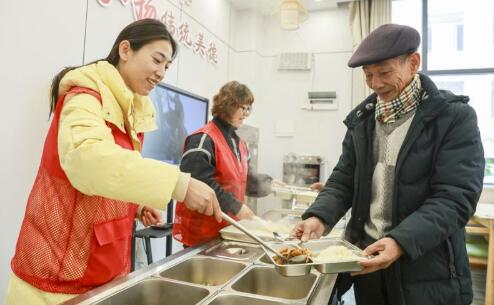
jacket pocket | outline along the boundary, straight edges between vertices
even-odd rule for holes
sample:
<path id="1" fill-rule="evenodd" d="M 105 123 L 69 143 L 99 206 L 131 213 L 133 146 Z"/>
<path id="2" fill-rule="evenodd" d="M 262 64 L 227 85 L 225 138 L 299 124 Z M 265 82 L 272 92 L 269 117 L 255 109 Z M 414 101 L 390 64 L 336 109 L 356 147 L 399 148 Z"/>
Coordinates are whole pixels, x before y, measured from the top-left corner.
<path id="1" fill-rule="evenodd" d="M 458 287 L 456 280 L 446 279 L 446 280 L 430 282 L 409 283 L 404 286 L 405 305 L 459 305 L 464 304 L 457 293 Z"/>
<path id="2" fill-rule="evenodd" d="M 95 224 L 93 228 L 93 234 L 91 242 L 91 248 L 87 268 L 82 282 L 86 286 L 97 286 L 108 282 L 125 271 L 130 257 L 128 251 L 131 234 L 132 223 L 128 216 L 103 223 Z"/>

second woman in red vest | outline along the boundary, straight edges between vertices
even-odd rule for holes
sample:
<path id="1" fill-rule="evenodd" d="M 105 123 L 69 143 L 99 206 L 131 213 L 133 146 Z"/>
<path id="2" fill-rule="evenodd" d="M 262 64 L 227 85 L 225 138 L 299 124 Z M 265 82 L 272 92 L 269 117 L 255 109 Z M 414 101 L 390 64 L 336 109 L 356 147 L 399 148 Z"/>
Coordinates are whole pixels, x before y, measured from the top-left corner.
<path id="1" fill-rule="evenodd" d="M 253 217 L 254 213 L 243 203 L 245 195 L 260 197 L 268 195 L 271 191 L 271 177 L 256 173 L 251 169 L 249 169 L 247 144 L 236 134 L 236 130 L 250 114 L 254 100 L 252 93 L 248 87 L 235 81 L 231 81 L 223 86 L 214 97 L 212 110 L 213 120 L 195 132 L 186 139 L 180 169 L 185 172 L 190 172 L 191 176 L 206 183 L 215 190 L 222 211 L 240 219 L 248 219 Z M 187 246 L 192 246 L 219 237 L 219 230 L 228 224 L 224 221 L 219 223 L 210 217 L 185 209 L 181 205 L 177 205 L 174 227 L 174 238 Z"/>

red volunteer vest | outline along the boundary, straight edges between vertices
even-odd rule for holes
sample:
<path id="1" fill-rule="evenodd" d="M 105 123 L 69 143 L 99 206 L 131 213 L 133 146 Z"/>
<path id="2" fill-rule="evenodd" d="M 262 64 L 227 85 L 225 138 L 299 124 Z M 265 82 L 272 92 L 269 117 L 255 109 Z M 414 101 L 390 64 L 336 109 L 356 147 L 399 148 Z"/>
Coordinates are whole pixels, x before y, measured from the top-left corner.
<path id="1" fill-rule="evenodd" d="M 240 140 L 239 149 L 241 159 L 241 163 L 237 158 L 230 148 L 223 135 L 215 123 L 211 121 L 193 134 L 204 133 L 211 137 L 214 144 L 216 164 L 216 173 L 214 178 L 223 188 L 227 192 L 231 192 L 238 201 L 243 202 L 246 190 L 248 165 L 247 160 L 248 151 L 244 141 Z M 219 230 L 229 224 L 224 221 L 218 223 L 213 216 L 206 216 L 190 210 L 186 208 L 185 204 L 179 202 L 176 206 L 175 218 L 174 222 L 173 231 L 174 238 L 187 246 L 191 246 L 211 240 L 219 236 Z"/>
<path id="2" fill-rule="evenodd" d="M 137 205 L 98 196 L 88 196 L 76 190 L 71 184 L 60 165 L 57 142 L 59 118 L 66 94 L 89 94 L 101 101 L 99 93 L 87 88 L 75 87 L 64 95 L 59 97 L 56 109 L 45 142 L 39 170 L 27 202 L 26 210 L 16 247 L 16 252 L 11 263 L 12 270 L 21 279 L 42 290 L 55 293 L 80 294 L 110 281 L 117 276 L 127 274 L 130 270 L 130 246 L 133 222 L 137 209 Z M 125 149 L 134 150 L 131 139 L 112 124 L 106 123 L 111 129 L 116 143 Z M 139 140 L 143 142 L 143 135 L 139 133 Z"/>

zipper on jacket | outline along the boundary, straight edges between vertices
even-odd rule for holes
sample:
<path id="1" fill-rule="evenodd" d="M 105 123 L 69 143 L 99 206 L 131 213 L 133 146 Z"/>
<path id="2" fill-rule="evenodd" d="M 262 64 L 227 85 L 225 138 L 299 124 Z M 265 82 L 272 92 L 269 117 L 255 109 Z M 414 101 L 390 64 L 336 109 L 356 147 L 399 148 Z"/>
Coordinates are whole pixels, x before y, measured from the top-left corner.
<path id="1" fill-rule="evenodd" d="M 358 195 L 355 197 L 356 201 L 362 203 L 365 198 L 370 198 L 371 194 L 371 189 L 370 184 L 372 179 L 365 181 L 361 175 L 367 175 L 368 177 L 372 177 L 372 167 L 366 165 L 372 163 L 372 143 L 366 143 L 367 149 L 366 152 L 360 144 L 355 128 L 354 130 L 352 139 L 354 144 L 355 150 L 356 166 L 355 175 L 357 175 L 357 185 L 354 184 L 354 193 Z M 353 230 L 359 236 L 352 236 L 355 238 L 360 239 L 365 236 L 364 225 L 365 227 L 364 219 L 368 220 L 368 215 L 369 211 L 368 209 L 363 213 L 364 208 L 360 205 L 354 206 L 352 202 L 352 213 L 356 219 L 352 219 L 354 225 Z M 364 128 L 366 142 L 370 137 L 368 128 Z"/>
<path id="2" fill-rule="evenodd" d="M 404 140 L 399 150 L 396 161 L 395 166 L 393 186 L 392 195 L 392 227 L 397 226 L 399 221 L 398 212 L 398 181 L 397 177 L 399 177 L 401 169 L 403 165 L 404 161 L 407 157 L 413 143 L 417 140 L 418 136 L 423 130 L 423 125 L 419 125 L 419 124 L 423 118 L 416 116 L 420 114 L 417 109 L 416 113 L 415 113 Z"/>
<path id="3" fill-rule="evenodd" d="M 456 278 L 457 274 L 456 270 L 454 257 L 454 253 L 451 242 L 450 243 L 449 237 L 447 240 L 446 238 L 446 242 L 448 250 L 449 262 L 449 266 L 450 278 Z"/>
<path id="4" fill-rule="evenodd" d="M 357 140 L 355 136 L 356 136 L 355 131 L 352 135 L 352 139 L 354 144 L 355 152 L 355 175 L 352 183 L 354 183 L 354 194 L 356 194 L 352 200 L 354 199 L 358 202 L 362 200 L 361 195 L 360 189 L 362 188 L 360 177 L 362 170 L 361 164 L 363 164 L 362 160 L 360 160 L 361 152 L 361 147 L 359 146 L 358 139 Z M 362 217 L 357 208 L 356 210 L 352 203 L 352 211 L 356 212 L 354 214 L 357 218 L 353 221 L 357 221 L 357 223 L 360 223 Z M 357 182 L 355 186 L 355 183 L 355 177 L 356 175 Z"/>

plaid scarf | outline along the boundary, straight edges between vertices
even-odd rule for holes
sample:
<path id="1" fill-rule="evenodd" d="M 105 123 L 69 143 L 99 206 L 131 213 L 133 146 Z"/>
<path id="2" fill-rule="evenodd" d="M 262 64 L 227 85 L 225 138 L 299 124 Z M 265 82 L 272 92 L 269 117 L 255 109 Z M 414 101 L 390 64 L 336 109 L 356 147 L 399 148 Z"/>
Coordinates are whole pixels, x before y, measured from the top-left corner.
<path id="1" fill-rule="evenodd" d="M 411 82 L 401 93 L 398 97 L 393 100 L 388 102 L 384 102 L 377 98 L 377 102 L 376 106 L 375 117 L 376 120 L 382 123 L 393 123 L 407 113 L 411 111 L 416 109 L 421 99 L 420 97 L 421 93 L 421 83 L 420 79 L 419 74 L 416 74 Z"/>

